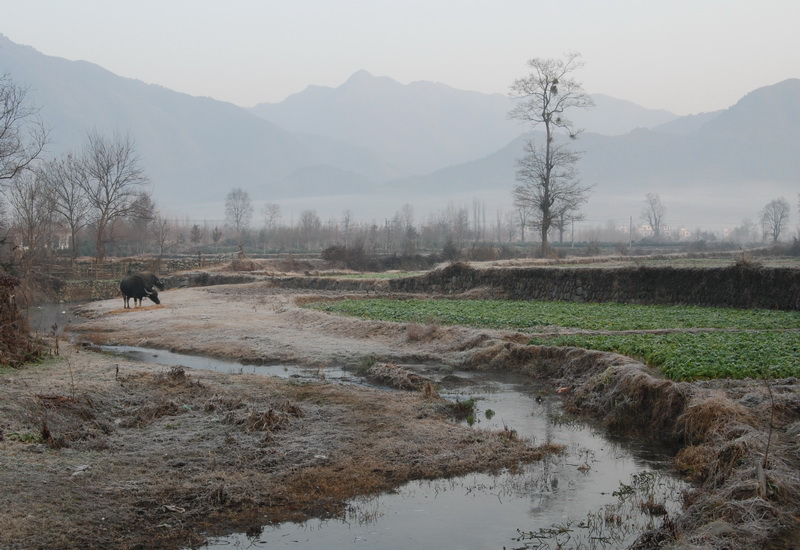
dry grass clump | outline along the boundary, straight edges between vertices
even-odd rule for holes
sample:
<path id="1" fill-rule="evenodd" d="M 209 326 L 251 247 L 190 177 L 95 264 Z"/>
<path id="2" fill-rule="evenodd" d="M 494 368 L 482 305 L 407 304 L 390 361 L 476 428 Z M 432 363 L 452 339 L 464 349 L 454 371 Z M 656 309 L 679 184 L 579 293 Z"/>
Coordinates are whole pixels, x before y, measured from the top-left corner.
<path id="1" fill-rule="evenodd" d="M 425 324 L 411 323 L 406 326 L 406 338 L 408 342 L 427 342 L 435 340 L 440 336 L 441 328 L 437 322 Z"/>
<path id="2" fill-rule="evenodd" d="M 683 412 L 689 399 L 690 391 L 688 385 L 654 377 L 635 365 L 611 367 L 601 374 L 595 376 L 577 390 L 570 400 L 567 409 L 585 413 L 590 412 L 601 419 L 613 431 L 635 434 L 658 434 L 662 437 L 679 438 L 679 434 L 675 432 L 676 421 Z"/>
<path id="3" fill-rule="evenodd" d="M 711 396 L 705 395 L 694 400 L 677 419 L 676 427 L 686 442 L 692 444 L 707 441 L 711 434 L 719 434 L 723 429 L 729 432 L 737 425 L 755 426 L 757 422 L 755 416 L 751 410 L 727 397 L 722 391 L 716 391 Z"/>
<path id="4" fill-rule="evenodd" d="M 261 431 L 270 433 L 282 430 L 287 429 L 290 423 L 291 417 L 300 418 L 306 415 L 299 406 L 287 401 L 276 408 L 271 407 L 265 410 L 251 411 L 241 420 L 236 420 L 235 415 L 229 413 L 229 422 L 242 424 L 246 432 Z"/>
<path id="5" fill-rule="evenodd" d="M 714 447 L 707 445 L 690 445 L 681 449 L 674 459 L 674 463 L 677 469 L 690 480 L 696 482 L 701 481 L 707 477 L 712 463 L 717 457 L 717 451 Z"/>
<path id="6" fill-rule="evenodd" d="M 193 379 L 187 374 L 185 366 L 172 366 L 169 370 L 158 373 L 154 376 L 154 380 L 155 384 L 174 388 L 183 387 L 191 389 L 203 389 L 203 384 L 198 380 Z"/>
<path id="7" fill-rule="evenodd" d="M 438 392 L 433 382 L 429 381 L 423 385 L 422 389 L 423 399 L 430 400 L 439 398 Z"/>
<path id="8" fill-rule="evenodd" d="M 230 264 L 228 271 L 240 271 L 247 272 L 258 271 L 263 270 L 263 267 L 257 262 L 249 258 L 245 257 L 241 257 L 233 260 Z"/>
<path id="9" fill-rule="evenodd" d="M 432 381 L 428 378 L 412 371 L 412 370 L 388 363 L 379 363 L 372 366 L 365 372 L 365 376 L 372 381 L 402 390 L 423 391 L 426 385 L 432 384 Z"/>
<path id="10" fill-rule="evenodd" d="M 127 413 L 125 418 L 119 421 L 120 427 L 127 428 L 141 428 L 150 424 L 164 417 L 172 417 L 180 415 L 185 409 L 175 401 L 171 400 L 161 400 L 156 402 L 148 402 L 136 407 L 131 408 Z"/>
<path id="11" fill-rule="evenodd" d="M 74 397 L 57 394 L 50 394 L 46 395 L 38 394 L 35 398 L 35 404 L 26 412 L 25 419 L 29 426 L 39 424 L 38 440 L 54 449 L 70 447 L 79 447 L 85 449 L 102 449 L 106 447 L 106 436 L 113 431 L 113 427 L 108 421 L 97 414 L 97 407 L 91 398 L 87 395 Z"/>

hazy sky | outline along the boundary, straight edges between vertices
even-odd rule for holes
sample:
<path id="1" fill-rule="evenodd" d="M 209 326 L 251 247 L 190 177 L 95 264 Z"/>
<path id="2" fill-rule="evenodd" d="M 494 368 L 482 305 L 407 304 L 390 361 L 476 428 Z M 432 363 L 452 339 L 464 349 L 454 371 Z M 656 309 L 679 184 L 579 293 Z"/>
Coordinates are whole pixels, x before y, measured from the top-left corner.
<path id="1" fill-rule="evenodd" d="M 347 0 L 0 0 L 0 32 L 15 42 L 31 46 L 48 55 L 91 61 L 119 75 L 162 85 L 188 94 L 208 96 L 243 106 L 280 101 L 312 84 L 337 87 L 359 68 L 406 83 L 419 80 L 440 82 L 459 89 L 505 94 L 513 80 L 526 74 L 525 60 L 534 57 L 558 57 L 571 50 L 582 52 L 586 66 L 576 75 L 589 93 L 603 93 L 648 107 L 666 109 L 681 115 L 727 108 L 753 89 L 800 76 L 800 0 Z"/>

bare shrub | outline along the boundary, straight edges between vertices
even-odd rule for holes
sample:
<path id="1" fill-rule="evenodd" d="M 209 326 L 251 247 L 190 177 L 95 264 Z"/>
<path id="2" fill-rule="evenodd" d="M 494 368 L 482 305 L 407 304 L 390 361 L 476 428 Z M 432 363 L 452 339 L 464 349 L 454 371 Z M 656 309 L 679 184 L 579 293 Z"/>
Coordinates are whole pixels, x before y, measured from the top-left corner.
<path id="1" fill-rule="evenodd" d="M 18 278 L 5 275 L 0 269 L 0 364 L 16 368 L 21 367 L 24 363 L 43 358 L 46 349 L 43 344 L 32 336 L 27 322 L 18 309 L 15 294 L 15 289 L 21 283 Z"/>
<path id="2" fill-rule="evenodd" d="M 755 259 L 754 255 L 750 251 L 743 250 L 736 259 L 735 264 L 736 267 L 743 270 L 752 270 L 761 268 L 763 264 Z"/>

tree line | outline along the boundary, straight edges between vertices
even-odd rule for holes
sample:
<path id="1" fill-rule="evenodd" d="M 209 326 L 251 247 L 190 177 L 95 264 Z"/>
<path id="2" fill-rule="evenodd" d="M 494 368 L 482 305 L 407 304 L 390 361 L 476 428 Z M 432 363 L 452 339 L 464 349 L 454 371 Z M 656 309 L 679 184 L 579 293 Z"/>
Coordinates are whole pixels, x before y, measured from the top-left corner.
<path id="1" fill-rule="evenodd" d="M 315 252 L 333 247 L 365 254 L 390 254 L 407 256 L 436 250 L 446 259 L 457 259 L 465 249 L 493 249 L 495 255 L 503 255 L 502 244 L 527 243 L 526 230 L 537 230 L 541 255 L 549 255 L 550 238 L 563 242 L 576 221 L 584 220 L 581 209 L 593 187 L 581 184 L 575 166 L 580 154 L 568 146 L 581 135 L 567 117 L 570 109 L 591 107 L 591 100 L 571 74 L 582 65 L 579 54 L 572 53 L 563 60 L 533 59 L 527 63 L 533 72 L 514 82 L 511 88 L 519 103 L 508 115 L 545 130 L 543 143 L 528 141 L 518 162 L 517 183 L 512 192 L 514 209 L 488 214 L 484 204 L 476 199 L 471 206 L 453 204 L 418 221 L 410 204 L 402 205 L 391 218 L 358 223 L 349 209 L 336 218 L 323 219 L 311 208 L 287 224 L 277 203 L 266 202 L 258 211 L 262 222 L 253 224 L 256 208 L 245 189 L 232 188 L 225 199 L 223 224 L 170 219 L 161 213 L 153 200 L 150 182 L 140 162 L 133 137 L 116 132 L 109 135 L 91 129 L 80 147 L 58 157 L 44 158 L 49 131 L 37 110 L 26 101 L 27 91 L 6 74 L 0 77 L 0 190 L 4 199 L 0 204 L 0 262 L 7 268 L 25 271 L 47 256 L 92 256 L 100 262 L 109 255 L 186 253 L 230 247 L 255 252 Z M 761 239 L 777 243 L 787 228 L 791 209 L 785 198 L 777 198 L 765 206 L 760 213 Z M 650 231 L 649 238 L 665 239 L 666 209 L 658 194 L 647 192 L 640 220 Z M 584 229 L 578 240 L 596 239 L 602 233 L 610 240 L 633 240 L 633 227 L 627 232 L 608 227 Z M 758 224 L 743 219 L 737 240 L 744 241 L 758 232 Z"/>

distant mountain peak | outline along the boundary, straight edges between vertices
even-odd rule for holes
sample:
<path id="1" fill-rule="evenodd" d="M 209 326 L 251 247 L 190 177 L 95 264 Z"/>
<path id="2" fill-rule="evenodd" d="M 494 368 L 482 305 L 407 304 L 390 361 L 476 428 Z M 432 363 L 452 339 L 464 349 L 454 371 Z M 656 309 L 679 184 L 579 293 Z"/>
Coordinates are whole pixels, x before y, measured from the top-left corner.
<path id="1" fill-rule="evenodd" d="M 367 81 L 375 79 L 376 77 L 366 70 L 362 69 L 352 74 L 347 80 L 344 85 L 348 85 L 357 84 Z"/>

